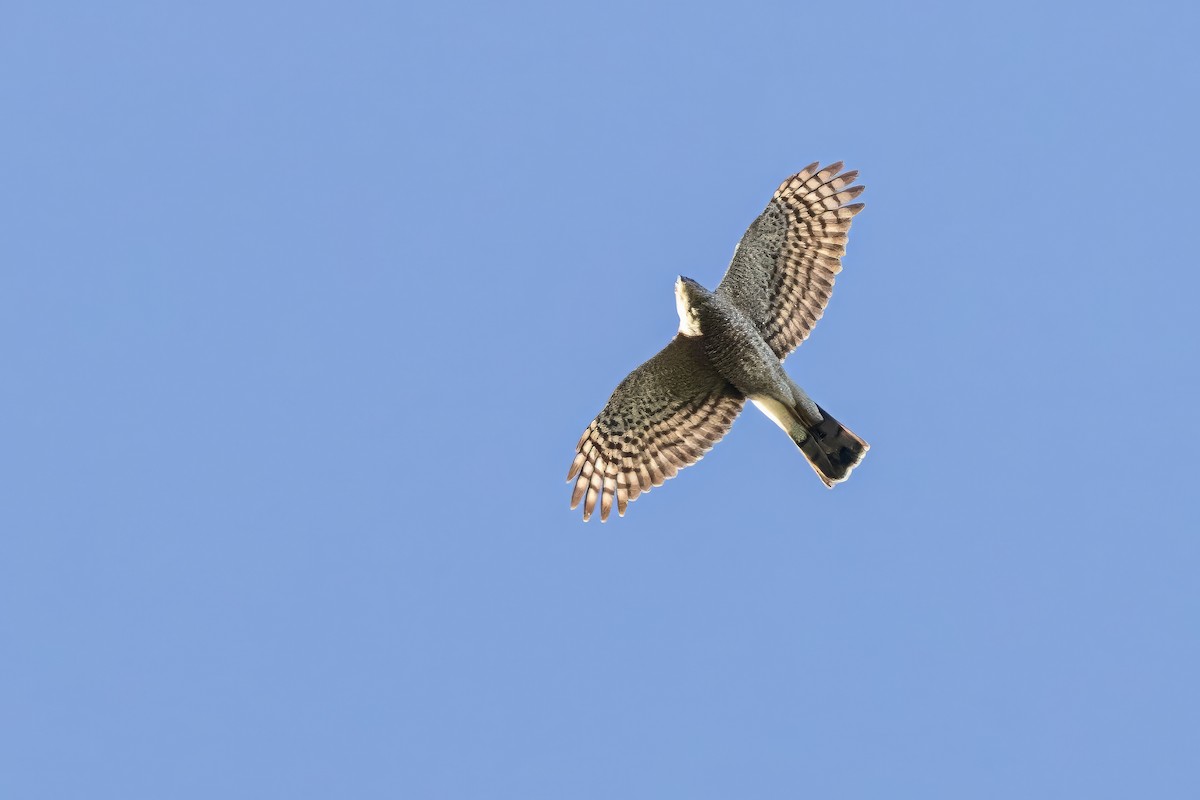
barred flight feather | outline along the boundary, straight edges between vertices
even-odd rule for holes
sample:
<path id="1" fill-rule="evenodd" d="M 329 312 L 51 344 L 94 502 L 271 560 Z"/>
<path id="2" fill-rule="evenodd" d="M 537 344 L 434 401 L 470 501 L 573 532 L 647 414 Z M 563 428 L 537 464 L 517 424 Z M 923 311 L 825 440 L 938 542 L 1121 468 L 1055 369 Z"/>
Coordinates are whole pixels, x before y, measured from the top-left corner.
<path id="1" fill-rule="evenodd" d="M 822 169 L 817 162 L 782 182 L 765 210 L 749 228 L 736 249 L 734 258 L 717 292 L 723 292 L 759 325 L 764 339 L 780 359 L 786 358 L 811 332 L 823 314 L 831 295 L 835 275 L 840 272 L 852 218 L 864 208 L 863 203 L 849 203 L 863 193 L 865 186 L 853 185 L 859 174 L 856 169 L 839 174 L 843 162 L 837 162 Z"/>
<path id="2" fill-rule="evenodd" d="M 698 341 L 679 335 L 659 353 L 628 376 L 580 439 L 566 479 L 575 482 L 570 505 L 574 510 L 582 501 L 585 521 L 599 508 L 601 521 L 606 521 L 615 503 L 618 514 L 623 516 L 629 503 L 678 474 L 680 470 L 700 460 L 728 431 L 744 404 L 744 398 L 711 367 Z"/>

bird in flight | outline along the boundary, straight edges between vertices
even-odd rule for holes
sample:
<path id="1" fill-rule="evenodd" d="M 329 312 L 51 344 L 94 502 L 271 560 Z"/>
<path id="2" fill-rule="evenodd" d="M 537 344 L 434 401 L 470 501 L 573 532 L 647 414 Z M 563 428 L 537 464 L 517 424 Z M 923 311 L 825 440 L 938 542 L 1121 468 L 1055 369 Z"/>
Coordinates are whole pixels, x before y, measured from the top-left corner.
<path id="1" fill-rule="evenodd" d="M 583 519 L 588 521 L 599 502 L 601 522 L 607 520 L 615 501 L 619 515 L 624 516 L 628 503 L 697 461 L 727 433 L 747 398 L 787 433 L 828 488 L 847 479 L 870 447 L 818 405 L 785 373 L 781 362 L 808 336 L 827 305 L 845 248 L 852 219 L 865 206 L 852 202 L 866 187 L 854 184 L 858 171 L 841 172 L 842 162 L 821 168 L 817 162 L 785 180 L 740 240 L 722 282 L 711 292 L 692 279 L 680 276 L 674 285 L 680 331 L 666 347 L 627 376 L 580 438 L 566 481 L 574 481 L 571 509 L 583 502 Z"/>

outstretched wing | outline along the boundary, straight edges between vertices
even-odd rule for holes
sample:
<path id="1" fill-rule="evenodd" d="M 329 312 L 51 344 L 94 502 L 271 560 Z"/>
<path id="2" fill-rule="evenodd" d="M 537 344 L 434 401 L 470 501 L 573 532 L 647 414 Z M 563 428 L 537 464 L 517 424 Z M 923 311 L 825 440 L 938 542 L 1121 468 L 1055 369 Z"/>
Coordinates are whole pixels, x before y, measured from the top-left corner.
<path id="1" fill-rule="evenodd" d="M 566 480 L 575 482 L 570 508 L 575 509 L 585 496 L 583 518 L 588 521 L 599 499 L 601 521 L 607 520 L 615 497 L 619 514 L 623 516 L 628 503 L 697 461 L 726 434 L 744 403 L 744 397 L 711 367 L 699 339 L 678 336 L 662 350 L 627 376 L 580 439 Z"/>
<path id="2" fill-rule="evenodd" d="M 846 205 L 866 188 L 852 185 L 857 176 L 857 170 L 838 174 L 843 165 L 840 161 L 821 170 L 816 162 L 783 182 L 762 214 L 751 225 L 738 244 L 730 266 L 716 291 L 729 297 L 746 314 L 757 323 L 766 342 L 782 361 L 808 336 L 827 305 L 845 248 L 852 217 L 864 208 L 862 203 Z"/>

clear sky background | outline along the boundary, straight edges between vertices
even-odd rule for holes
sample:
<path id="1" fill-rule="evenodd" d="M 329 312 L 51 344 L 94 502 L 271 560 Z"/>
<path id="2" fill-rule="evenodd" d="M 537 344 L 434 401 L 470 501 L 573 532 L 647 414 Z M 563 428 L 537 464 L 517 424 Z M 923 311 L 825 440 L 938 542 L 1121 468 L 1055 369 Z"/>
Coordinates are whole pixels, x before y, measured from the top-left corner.
<path id="1" fill-rule="evenodd" d="M 8 2 L 0 27 L 0 796 L 8 798 L 1107 798 L 1200 796 L 1200 517 L 1196 510 L 1198 412 L 1197 13 L 1190 4 L 1003 3 L 547 4 Z M 783 178 L 813 160 L 846 160 L 868 187 L 829 312 L 787 368 L 810 394 L 873 444 L 850 483 L 826 491 L 785 436 L 752 408 L 707 458 L 602 527 L 569 511 L 566 471 L 575 441 L 622 377 L 674 335 L 676 274 L 715 286 L 740 235 Z"/>

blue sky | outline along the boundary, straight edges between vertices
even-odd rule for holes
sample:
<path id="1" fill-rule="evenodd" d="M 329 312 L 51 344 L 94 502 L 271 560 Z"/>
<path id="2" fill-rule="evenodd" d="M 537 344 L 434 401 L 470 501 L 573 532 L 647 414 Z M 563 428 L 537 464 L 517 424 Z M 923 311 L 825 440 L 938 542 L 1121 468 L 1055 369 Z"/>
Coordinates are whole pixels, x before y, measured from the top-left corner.
<path id="1" fill-rule="evenodd" d="M 1200 601 L 1196 498 L 1197 382 L 1197 12 L 1184 4 L 710 4 L 16 3 L 0 25 L 0 346 L 3 446 L 0 450 L 0 796 L 27 798 L 1183 797 L 1200 793 Z M 565 473 L 575 441 L 622 377 L 674 334 L 676 274 L 716 285 L 737 239 L 783 177 L 814 160 L 845 160 L 869 188 L 827 316 L 786 366 L 800 384 L 873 446 L 851 481 L 829 492 L 769 420 L 751 409 L 707 458 L 602 527 L 569 511 Z"/>

